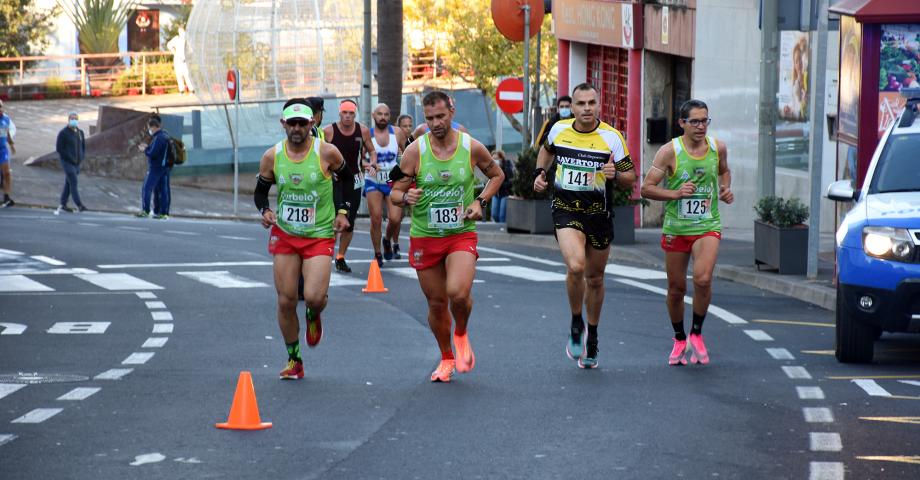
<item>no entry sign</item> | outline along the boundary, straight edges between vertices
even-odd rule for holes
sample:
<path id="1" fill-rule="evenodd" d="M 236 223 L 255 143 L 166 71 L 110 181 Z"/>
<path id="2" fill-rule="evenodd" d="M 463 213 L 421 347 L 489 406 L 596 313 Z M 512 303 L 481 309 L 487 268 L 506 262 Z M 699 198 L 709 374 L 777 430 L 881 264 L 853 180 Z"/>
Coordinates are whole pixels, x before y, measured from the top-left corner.
<path id="1" fill-rule="evenodd" d="M 500 110 L 506 113 L 513 114 L 523 111 L 524 103 L 524 85 L 520 78 L 509 78 L 501 81 L 496 91 L 496 102 Z"/>
<path id="2" fill-rule="evenodd" d="M 230 69 L 227 73 L 227 90 L 231 101 L 236 100 L 238 92 L 239 79 L 236 70 Z"/>

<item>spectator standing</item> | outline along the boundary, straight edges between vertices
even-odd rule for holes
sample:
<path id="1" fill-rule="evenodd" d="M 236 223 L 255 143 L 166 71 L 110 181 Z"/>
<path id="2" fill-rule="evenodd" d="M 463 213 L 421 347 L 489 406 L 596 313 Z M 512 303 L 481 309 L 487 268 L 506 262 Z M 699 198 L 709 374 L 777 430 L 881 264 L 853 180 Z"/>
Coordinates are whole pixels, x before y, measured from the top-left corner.
<path id="1" fill-rule="evenodd" d="M 196 93 L 190 78 L 188 66 L 186 60 L 186 39 L 184 27 L 179 27 L 177 35 L 170 39 L 166 46 L 169 51 L 173 53 L 173 64 L 179 93 Z"/>
<path id="2" fill-rule="evenodd" d="M 160 183 L 164 175 L 168 174 L 169 168 L 167 158 L 169 146 L 169 137 L 161 128 L 161 119 L 159 115 L 153 114 L 148 120 L 147 124 L 150 137 L 150 144 L 142 143 L 138 145 L 139 149 L 144 152 L 147 157 L 148 168 L 142 188 L 142 208 L 137 217 L 149 217 L 151 200 L 155 189 Z M 159 212 L 155 212 L 158 218 L 162 218 Z"/>
<path id="3" fill-rule="evenodd" d="M 13 140 L 15 130 L 15 126 L 11 118 L 4 112 L 2 100 L 0 103 L 0 183 L 2 183 L 3 197 L 3 201 L 0 206 L 5 207 L 12 207 L 15 203 L 10 196 L 12 187 L 10 160 L 11 155 L 16 153 Z"/>
<path id="4" fill-rule="evenodd" d="M 78 114 L 72 111 L 68 117 L 68 125 L 59 132 L 56 142 L 56 151 L 59 157 L 62 169 L 65 174 L 65 181 L 61 195 L 59 205 L 55 212 L 58 216 L 62 211 L 73 212 L 68 206 L 68 201 L 71 196 L 77 209 L 81 212 L 87 210 L 80 198 L 78 190 L 78 177 L 81 164 L 85 157 L 85 134 L 78 126 Z"/>
<path id="5" fill-rule="evenodd" d="M 507 198 L 511 193 L 512 183 L 514 174 L 512 162 L 507 158 L 504 152 L 500 150 L 492 151 L 492 157 L 501 168 L 504 174 L 504 178 L 497 194 L 493 197 L 491 209 L 491 214 L 493 221 L 502 223 L 506 221 Z"/>

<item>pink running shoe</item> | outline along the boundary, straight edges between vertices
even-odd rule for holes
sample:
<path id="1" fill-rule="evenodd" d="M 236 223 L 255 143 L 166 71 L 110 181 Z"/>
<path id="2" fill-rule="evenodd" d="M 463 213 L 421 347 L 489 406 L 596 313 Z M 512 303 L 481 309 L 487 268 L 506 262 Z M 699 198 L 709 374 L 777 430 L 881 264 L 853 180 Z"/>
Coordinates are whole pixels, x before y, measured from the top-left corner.
<path id="1" fill-rule="evenodd" d="M 468 340 L 468 333 L 461 335 L 454 334 L 453 337 L 454 346 L 456 351 L 456 368 L 459 373 L 465 373 L 471 371 L 475 365 L 475 356 Z"/>
<path id="2" fill-rule="evenodd" d="M 289 358 L 286 368 L 279 373 L 279 378 L 285 380 L 296 380 L 304 378 L 304 372 L 303 363 Z"/>
<path id="3" fill-rule="evenodd" d="M 699 363 L 705 365 L 709 363 L 710 359 L 702 335 L 698 334 L 690 334 L 689 341 L 692 350 L 691 359 L 691 363 Z"/>
<path id="4" fill-rule="evenodd" d="M 673 342 L 674 342 L 672 350 L 669 356 L 669 365 L 675 366 L 686 365 L 687 361 L 685 355 L 688 349 L 688 345 L 687 340 L 678 340 L 674 337 Z"/>
<path id="5" fill-rule="evenodd" d="M 450 382 L 452 376 L 455 368 L 455 360 L 451 359 L 447 360 L 442 359 L 436 369 L 431 373 L 431 382 L 442 382 L 446 383 Z"/>

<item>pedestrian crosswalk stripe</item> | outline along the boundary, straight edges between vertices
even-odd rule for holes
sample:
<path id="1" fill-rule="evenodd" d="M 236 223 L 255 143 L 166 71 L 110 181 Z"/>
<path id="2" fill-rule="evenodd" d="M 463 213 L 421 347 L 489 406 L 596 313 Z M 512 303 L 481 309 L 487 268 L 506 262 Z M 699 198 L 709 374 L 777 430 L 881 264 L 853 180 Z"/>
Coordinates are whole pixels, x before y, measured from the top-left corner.
<path id="1" fill-rule="evenodd" d="M 95 274 L 78 274 L 76 277 L 110 291 L 139 290 L 147 291 L 150 290 L 162 290 L 163 287 L 140 279 L 131 275 L 122 273 L 99 273 Z"/>
<path id="2" fill-rule="evenodd" d="M 29 412 L 24 415 L 13 420 L 11 423 L 40 423 L 45 421 L 63 411 L 63 408 L 38 408 Z"/>
<path id="3" fill-rule="evenodd" d="M 136 296 L 141 299 L 153 299 L 157 298 L 155 294 L 151 292 L 136 292 Z"/>
<path id="4" fill-rule="evenodd" d="M 215 286 L 219 288 L 261 288 L 271 286 L 266 283 L 247 279 L 238 275 L 232 274 L 228 271 L 203 271 L 199 272 L 175 272 L 179 275 L 190 278 L 203 283 Z"/>
<path id="5" fill-rule="evenodd" d="M 168 334 L 173 332 L 174 324 L 167 324 L 161 323 L 159 324 L 154 324 L 153 326 L 152 333 Z"/>
<path id="6" fill-rule="evenodd" d="M 394 274 L 403 277 L 412 279 L 417 281 L 417 272 L 415 268 L 411 267 L 388 267 L 381 271 L 387 274 Z M 474 283 L 485 283 L 485 281 L 480 279 L 474 279 Z"/>
<path id="7" fill-rule="evenodd" d="M 543 282 L 548 281 L 565 281 L 566 275 L 564 274 L 520 266 L 478 266 L 477 269 L 488 272 L 533 281 Z"/>
<path id="8" fill-rule="evenodd" d="M 167 308 L 164 302 L 160 301 L 149 301 L 145 302 L 145 304 L 148 309 L 153 310 L 161 309 L 165 309 Z"/>
<path id="9" fill-rule="evenodd" d="M 153 311 L 151 313 L 153 321 L 170 321 L 174 319 L 171 313 L 167 311 Z"/>
<path id="10" fill-rule="evenodd" d="M 148 361 L 154 356 L 154 352 L 134 352 L 125 359 L 121 364 L 130 365 L 144 364 Z"/>
<path id="11" fill-rule="evenodd" d="M 168 337 L 151 337 L 146 340 L 142 346 L 142 348 L 160 348 L 164 346 L 168 340 Z"/>
<path id="12" fill-rule="evenodd" d="M 54 289 L 30 279 L 23 275 L 0 275 L 0 292 L 43 292 L 54 291 Z"/>
<path id="13" fill-rule="evenodd" d="M 613 275 L 632 278 L 639 280 L 654 280 L 667 279 L 667 274 L 660 270 L 656 270 L 613 264 L 607 264 L 605 267 L 605 272 Z"/>
<path id="14" fill-rule="evenodd" d="M 773 341 L 774 339 L 768 334 L 762 330 L 744 330 L 744 333 L 752 339 L 756 341 Z"/>
<path id="15" fill-rule="evenodd" d="M 16 384 L 0 383 L 0 399 L 1 399 L 27 386 L 25 384 Z"/>
<path id="16" fill-rule="evenodd" d="M 366 280 L 358 279 L 335 273 L 331 273 L 329 287 L 347 286 L 362 285 L 366 285 Z"/>
<path id="17" fill-rule="evenodd" d="M 774 359 L 779 360 L 794 360 L 794 356 L 785 348 L 767 348 L 766 350 Z"/>
<path id="18" fill-rule="evenodd" d="M 49 265 L 60 266 L 66 265 L 66 263 L 62 261 L 49 257 L 42 255 L 34 255 L 30 258 L 49 264 Z"/>
<path id="19" fill-rule="evenodd" d="M 93 380 L 119 380 L 126 375 L 132 372 L 134 370 L 131 368 L 118 368 L 105 371 L 95 376 Z"/>
<path id="20" fill-rule="evenodd" d="M 74 401 L 83 400 L 96 393 L 102 389 L 98 387 L 77 387 L 61 396 L 57 398 L 57 400 L 64 401 Z"/>
<path id="21" fill-rule="evenodd" d="M 12 250 L 4 249 L 0 249 L 0 255 L 16 256 L 20 256 L 25 254 L 22 252 Z"/>
<path id="22" fill-rule="evenodd" d="M 477 246 L 477 249 L 481 252 L 486 252 L 498 254 L 508 257 L 526 260 L 533 262 L 551 266 L 565 266 L 565 264 L 557 261 L 546 260 L 532 256 L 529 256 L 503 250 L 486 247 Z"/>

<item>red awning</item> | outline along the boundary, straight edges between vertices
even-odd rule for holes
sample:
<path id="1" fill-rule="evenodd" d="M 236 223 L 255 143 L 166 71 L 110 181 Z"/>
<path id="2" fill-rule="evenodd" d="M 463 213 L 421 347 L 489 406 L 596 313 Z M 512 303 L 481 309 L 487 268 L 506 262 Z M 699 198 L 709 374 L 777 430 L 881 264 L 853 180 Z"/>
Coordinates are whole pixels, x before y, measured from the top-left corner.
<path id="1" fill-rule="evenodd" d="M 831 12 L 854 17 L 861 23 L 887 23 L 891 24 L 920 23 L 920 1 L 911 0 L 907 1 L 903 0 L 841 0 L 829 8 Z"/>

